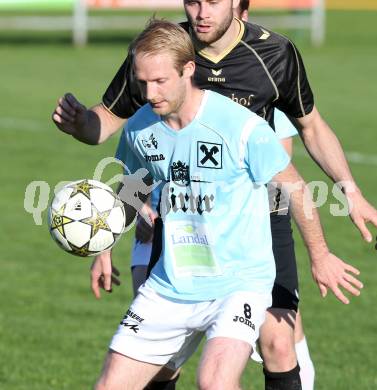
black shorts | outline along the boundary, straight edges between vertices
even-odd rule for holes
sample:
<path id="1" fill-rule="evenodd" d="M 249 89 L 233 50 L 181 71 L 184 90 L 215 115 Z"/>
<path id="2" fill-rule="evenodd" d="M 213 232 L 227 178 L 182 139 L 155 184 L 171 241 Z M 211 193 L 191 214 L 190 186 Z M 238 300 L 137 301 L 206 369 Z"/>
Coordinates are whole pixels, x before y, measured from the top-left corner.
<path id="1" fill-rule="evenodd" d="M 290 221 L 290 215 L 283 215 L 271 214 L 271 226 L 273 245 L 273 249 L 276 265 L 276 278 L 272 293 L 272 308 L 279 308 L 293 310 L 297 311 L 299 299 L 298 296 L 298 279 L 296 261 L 294 249 L 294 243 Z M 160 256 L 162 248 L 162 232 L 163 224 L 161 218 L 155 219 L 155 225 L 152 250 L 151 257 L 148 268 L 148 275 L 153 267 L 157 262 Z"/>
<path id="2" fill-rule="evenodd" d="M 272 308 L 282 308 L 297 311 L 299 299 L 298 296 L 298 278 L 293 236 L 289 214 L 285 215 L 271 214 L 271 230 L 272 234 L 273 250 L 276 266 L 276 278 L 272 293 Z"/>

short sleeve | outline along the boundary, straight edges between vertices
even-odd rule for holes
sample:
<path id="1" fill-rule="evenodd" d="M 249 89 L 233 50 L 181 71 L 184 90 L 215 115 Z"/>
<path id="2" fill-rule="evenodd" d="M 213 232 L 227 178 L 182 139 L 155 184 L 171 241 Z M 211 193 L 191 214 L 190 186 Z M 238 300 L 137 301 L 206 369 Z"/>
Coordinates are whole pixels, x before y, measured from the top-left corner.
<path id="1" fill-rule="evenodd" d="M 283 47 L 284 49 L 281 54 L 281 56 L 276 56 L 280 63 L 278 81 L 279 98 L 276 102 L 277 107 L 284 112 L 295 118 L 300 118 L 310 113 L 314 106 L 314 101 L 313 94 L 308 81 L 304 65 L 300 53 L 293 43 L 287 40 Z"/>
<path id="2" fill-rule="evenodd" d="M 117 148 L 115 156 L 118 160 L 122 161 L 125 166 L 125 174 L 131 174 L 136 172 L 140 168 L 142 168 L 142 165 L 139 160 L 134 151 L 130 146 L 130 142 L 127 136 L 127 123 L 122 132 Z"/>
<path id="3" fill-rule="evenodd" d="M 278 138 L 281 139 L 287 138 L 298 135 L 298 133 L 295 127 L 289 119 L 284 113 L 277 109 L 275 109 L 274 112 L 274 117 L 275 131 Z"/>
<path id="4" fill-rule="evenodd" d="M 245 162 L 248 167 L 254 182 L 261 184 L 266 184 L 278 173 L 284 170 L 288 165 L 290 161 L 290 158 L 282 146 L 275 133 L 265 121 L 260 121 L 256 126 L 251 129 L 247 130 L 250 134 L 248 139 L 245 157 Z"/>
<path id="5" fill-rule="evenodd" d="M 102 101 L 103 105 L 111 112 L 115 115 L 121 118 L 129 118 L 146 102 L 143 98 L 136 79 L 133 69 L 133 57 L 130 51 L 127 57 L 117 72 L 103 96 Z"/>

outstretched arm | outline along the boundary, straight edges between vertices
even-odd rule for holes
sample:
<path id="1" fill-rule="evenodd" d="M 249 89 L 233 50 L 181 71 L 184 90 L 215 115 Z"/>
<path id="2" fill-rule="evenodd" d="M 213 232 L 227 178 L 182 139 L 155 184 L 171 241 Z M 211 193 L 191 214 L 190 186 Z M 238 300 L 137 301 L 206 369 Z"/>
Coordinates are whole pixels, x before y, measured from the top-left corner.
<path id="1" fill-rule="evenodd" d="M 363 196 L 360 190 L 357 186 L 353 178 L 341 145 L 337 137 L 325 121 L 321 117 L 315 106 L 311 113 L 301 118 L 296 118 L 301 128 L 301 136 L 306 147 L 311 156 L 328 176 L 335 182 L 340 184 L 349 204 L 350 216 L 353 222 L 361 233 L 364 239 L 368 242 L 372 242 L 372 235 L 365 224 L 370 222 L 377 227 L 377 211 Z"/>
<path id="2" fill-rule="evenodd" d="M 100 104 L 88 109 L 82 104 L 71 93 L 67 93 L 57 101 L 58 103 L 52 115 L 52 119 L 57 127 L 62 131 L 71 135 L 83 143 L 94 145 L 99 144 L 105 141 L 121 127 L 125 124 L 126 119 L 120 118 L 113 114 Z"/>
<path id="3" fill-rule="evenodd" d="M 274 177 L 272 180 L 282 187 L 282 190 L 288 193 L 290 197 L 291 211 L 302 236 L 310 257 L 312 275 L 320 290 L 322 296 L 326 297 L 328 288 L 330 288 L 338 299 L 346 305 L 350 302 L 341 289 L 342 288 L 356 296 L 360 294 L 360 290 L 363 286 L 361 282 L 354 276 L 360 273 L 357 269 L 343 261 L 330 252 L 324 237 L 318 213 L 312 201 L 310 192 L 306 187 L 305 183 L 291 163 L 285 170 Z"/>

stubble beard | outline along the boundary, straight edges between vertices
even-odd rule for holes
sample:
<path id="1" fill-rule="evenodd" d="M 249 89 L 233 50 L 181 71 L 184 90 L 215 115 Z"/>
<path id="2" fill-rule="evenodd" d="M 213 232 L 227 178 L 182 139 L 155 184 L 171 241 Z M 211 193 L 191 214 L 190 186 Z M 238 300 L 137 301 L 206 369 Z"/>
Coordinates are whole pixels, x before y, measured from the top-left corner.
<path id="1" fill-rule="evenodd" d="M 233 18 L 232 9 L 230 9 L 229 15 L 227 19 L 214 31 L 210 34 L 206 33 L 200 33 L 195 30 L 196 29 L 192 27 L 194 23 L 193 22 L 187 15 L 187 18 L 191 26 L 194 35 L 196 40 L 200 43 L 204 45 L 210 45 L 215 42 L 222 38 L 223 36 L 229 28 L 233 20 Z"/>

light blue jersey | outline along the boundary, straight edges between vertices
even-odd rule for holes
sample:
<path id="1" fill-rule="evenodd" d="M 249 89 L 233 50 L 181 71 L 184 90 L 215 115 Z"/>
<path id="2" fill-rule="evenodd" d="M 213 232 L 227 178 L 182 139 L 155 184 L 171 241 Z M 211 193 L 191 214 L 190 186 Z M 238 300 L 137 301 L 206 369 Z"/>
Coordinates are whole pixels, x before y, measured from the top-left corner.
<path id="1" fill-rule="evenodd" d="M 277 135 L 278 138 L 281 139 L 287 138 L 298 135 L 298 133 L 295 127 L 284 113 L 276 108 L 274 110 L 274 119 L 275 131 Z"/>
<path id="2" fill-rule="evenodd" d="M 299 135 L 295 127 L 284 113 L 276 108 L 274 110 L 274 115 L 275 133 L 279 139 L 284 139 Z M 156 211 L 159 202 L 160 196 L 160 189 L 158 188 L 151 192 L 151 207 Z M 276 190 L 273 189 L 269 195 L 270 197 L 270 210 L 276 210 L 276 204 L 275 200 Z M 287 206 L 280 197 L 281 207 L 287 207 Z M 282 197 L 282 195 L 279 196 Z"/>
<path id="3" fill-rule="evenodd" d="M 191 123 L 179 131 L 172 129 L 156 115 L 148 104 L 142 107 L 126 124 L 118 150 L 117 155 L 132 173 L 141 168 L 146 168 L 155 180 L 164 184 L 162 193 L 161 212 L 164 223 L 162 254 L 146 283 L 163 296 L 190 301 L 205 301 L 219 298 L 237 291 L 271 292 L 275 276 L 275 265 L 272 250 L 268 197 L 265 184 L 276 174 L 284 169 L 289 163 L 289 158 L 272 130 L 264 120 L 244 107 L 217 93 L 205 91 L 199 111 Z"/>

